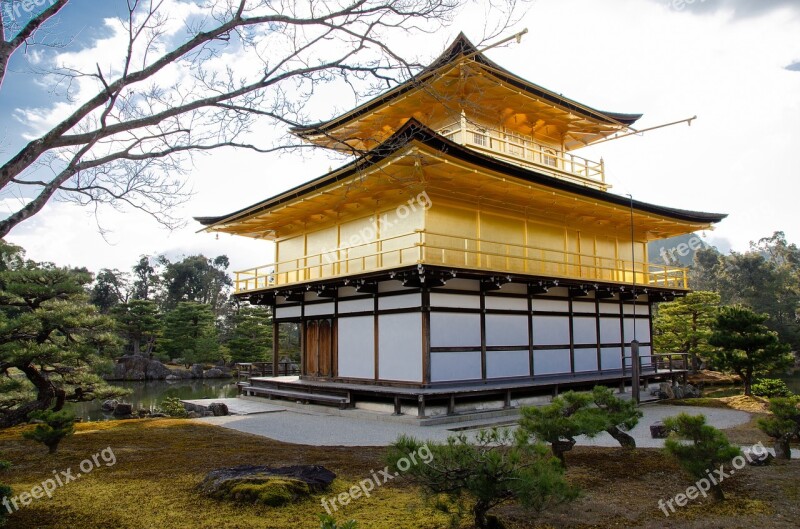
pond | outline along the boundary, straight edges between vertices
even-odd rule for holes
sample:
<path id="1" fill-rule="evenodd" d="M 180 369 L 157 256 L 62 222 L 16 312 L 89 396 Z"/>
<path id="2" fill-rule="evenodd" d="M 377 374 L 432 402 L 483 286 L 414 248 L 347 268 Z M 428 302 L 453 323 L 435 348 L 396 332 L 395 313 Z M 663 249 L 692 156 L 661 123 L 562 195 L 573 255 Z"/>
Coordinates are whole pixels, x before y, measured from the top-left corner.
<path id="1" fill-rule="evenodd" d="M 164 398 L 173 397 L 184 399 L 230 398 L 237 396 L 237 388 L 234 379 L 210 379 L 208 380 L 185 380 L 172 382 L 158 381 L 139 382 L 135 381 L 120 381 L 110 382 L 111 385 L 123 387 L 130 390 L 131 394 L 120 399 L 133 404 L 134 410 L 141 409 L 150 409 L 156 407 Z M 92 402 L 71 404 L 66 407 L 84 420 L 93 421 L 114 419 L 110 412 L 101 411 L 101 400 Z"/>

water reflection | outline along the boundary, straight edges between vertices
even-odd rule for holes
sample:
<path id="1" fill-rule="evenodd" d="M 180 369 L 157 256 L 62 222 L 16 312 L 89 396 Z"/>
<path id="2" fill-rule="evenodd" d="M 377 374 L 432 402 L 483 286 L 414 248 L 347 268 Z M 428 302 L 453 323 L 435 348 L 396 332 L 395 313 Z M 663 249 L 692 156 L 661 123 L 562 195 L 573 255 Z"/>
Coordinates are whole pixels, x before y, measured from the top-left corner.
<path id="1" fill-rule="evenodd" d="M 141 408 L 150 409 L 156 407 L 165 397 L 176 397 L 182 399 L 226 398 L 235 397 L 238 392 L 234 381 L 230 379 L 220 380 L 185 380 L 172 382 L 158 381 L 139 382 L 129 381 L 110 382 L 115 386 L 121 386 L 131 391 L 130 395 L 119 399 L 133 404 L 134 411 Z M 79 417 L 92 421 L 113 419 L 111 413 L 102 411 L 100 401 L 84 403 L 70 404 L 65 408 L 72 410 Z"/>

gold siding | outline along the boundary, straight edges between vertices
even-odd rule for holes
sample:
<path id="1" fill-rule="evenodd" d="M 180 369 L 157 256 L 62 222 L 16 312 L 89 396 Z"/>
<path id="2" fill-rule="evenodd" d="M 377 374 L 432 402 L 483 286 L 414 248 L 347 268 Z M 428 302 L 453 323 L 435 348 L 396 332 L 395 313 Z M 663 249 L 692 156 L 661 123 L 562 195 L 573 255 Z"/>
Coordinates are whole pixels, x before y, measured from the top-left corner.
<path id="1" fill-rule="evenodd" d="M 390 267 L 417 263 L 420 259 L 419 250 L 413 246 L 419 238 L 415 230 L 420 230 L 424 228 L 424 208 L 415 202 L 411 208 L 406 203 L 381 213 L 379 221 L 381 243 L 381 267 Z"/>

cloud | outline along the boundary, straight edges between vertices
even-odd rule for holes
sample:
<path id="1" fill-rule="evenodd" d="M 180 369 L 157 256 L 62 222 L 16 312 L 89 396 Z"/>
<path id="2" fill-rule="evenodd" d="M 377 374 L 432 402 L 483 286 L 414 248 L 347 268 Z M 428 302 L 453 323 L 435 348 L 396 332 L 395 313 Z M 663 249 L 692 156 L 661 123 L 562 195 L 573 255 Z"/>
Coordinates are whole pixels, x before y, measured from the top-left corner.
<path id="1" fill-rule="evenodd" d="M 791 71 L 800 71 L 800 61 L 797 61 L 787 66 L 786 67 L 785 69 Z"/>
<path id="2" fill-rule="evenodd" d="M 698 14 L 714 13 L 721 10 L 731 11 L 736 18 L 743 18 L 756 17 L 780 9 L 791 9 L 800 15 L 800 3 L 796 0 L 760 0 L 756 1 L 750 0 L 655 0 L 675 10 Z"/>

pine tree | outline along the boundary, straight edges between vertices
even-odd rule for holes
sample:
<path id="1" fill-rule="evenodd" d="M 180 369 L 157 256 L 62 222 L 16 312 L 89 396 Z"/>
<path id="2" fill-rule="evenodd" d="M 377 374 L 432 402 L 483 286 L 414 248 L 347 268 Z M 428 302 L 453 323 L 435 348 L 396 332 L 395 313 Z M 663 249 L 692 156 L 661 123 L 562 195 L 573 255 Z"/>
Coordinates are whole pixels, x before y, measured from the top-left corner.
<path id="1" fill-rule="evenodd" d="M 690 359 L 692 372 L 699 372 L 701 361 L 708 359 L 713 350 L 708 341 L 712 333 L 712 328 L 720 303 L 719 293 L 713 292 L 696 291 L 689 294 L 672 302 L 660 304 L 653 322 L 654 328 L 653 340 L 655 349 L 660 353 L 688 353 Z"/>

